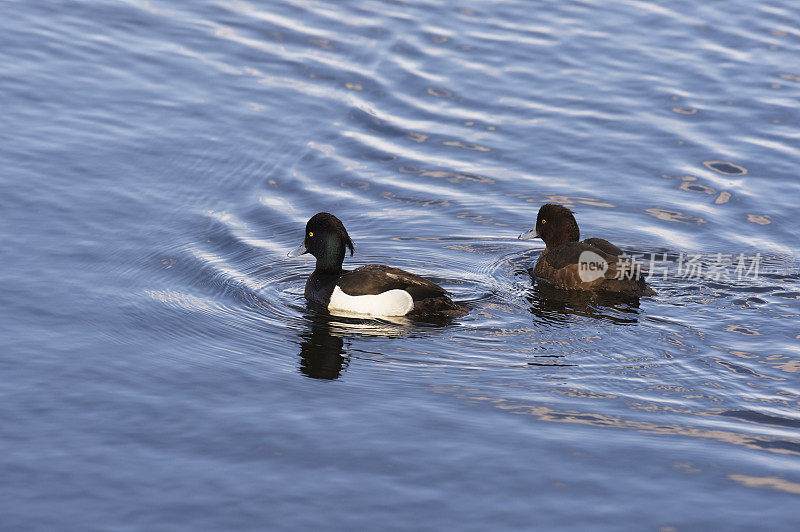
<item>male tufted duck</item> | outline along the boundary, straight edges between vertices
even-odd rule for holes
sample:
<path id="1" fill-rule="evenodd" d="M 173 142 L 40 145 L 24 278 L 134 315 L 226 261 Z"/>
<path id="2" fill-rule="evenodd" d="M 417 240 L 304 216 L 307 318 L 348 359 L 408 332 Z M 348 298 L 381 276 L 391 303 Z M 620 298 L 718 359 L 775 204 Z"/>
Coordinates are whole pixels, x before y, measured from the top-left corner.
<path id="1" fill-rule="evenodd" d="M 447 296 L 448 292 L 430 280 L 397 268 L 381 265 L 366 265 L 351 271 L 341 269 L 347 247 L 353 256 L 353 244 L 342 222 L 335 216 L 329 213 L 322 212 L 315 215 L 307 222 L 304 242 L 289 254 L 290 258 L 310 252 L 316 259 L 316 268 L 307 281 L 305 288 L 305 296 L 308 300 L 325 306 L 329 309 L 375 316 L 405 316 L 422 319 L 429 317 L 439 318 L 460 317 L 467 313 L 467 308 L 455 303 Z"/>

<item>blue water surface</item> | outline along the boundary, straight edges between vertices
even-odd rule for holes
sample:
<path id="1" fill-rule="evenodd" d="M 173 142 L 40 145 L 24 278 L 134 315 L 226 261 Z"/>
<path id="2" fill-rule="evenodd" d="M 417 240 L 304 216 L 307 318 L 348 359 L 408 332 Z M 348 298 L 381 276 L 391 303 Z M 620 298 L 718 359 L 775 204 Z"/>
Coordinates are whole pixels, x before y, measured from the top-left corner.
<path id="1" fill-rule="evenodd" d="M 795 2 L 706 1 L 280 1 L 11 1 L 0 2 L 0 168 L 0 527 L 4 530 L 451 530 L 797 530 L 800 524 L 800 270 L 797 257 L 800 148 L 800 10 Z M 472 308 L 470 315 L 442 325 L 336 316 L 306 306 L 302 291 L 313 261 L 285 256 L 302 239 L 305 220 L 320 210 L 337 214 L 355 240 L 356 254 L 345 265 L 389 264 L 431 277 Z M 575 209 L 584 237 L 603 236 L 643 259 L 660 258 L 650 283 L 659 295 L 633 302 L 580 297 L 534 283 L 528 271 L 544 245 L 517 239 L 547 201 Z M 743 277 L 733 274 L 741 257 L 760 266 Z M 690 275 L 678 265 L 692 255 L 700 266 Z"/>

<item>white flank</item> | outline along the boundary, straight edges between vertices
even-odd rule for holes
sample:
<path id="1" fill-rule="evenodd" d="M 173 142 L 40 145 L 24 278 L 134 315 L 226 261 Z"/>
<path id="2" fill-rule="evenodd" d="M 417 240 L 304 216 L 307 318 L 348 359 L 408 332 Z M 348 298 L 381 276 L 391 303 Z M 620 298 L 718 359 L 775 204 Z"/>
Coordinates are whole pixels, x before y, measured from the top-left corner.
<path id="1" fill-rule="evenodd" d="M 340 289 L 337 285 L 331 296 L 328 309 L 368 315 L 383 316 L 404 316 L 414 308 L 413 300 L 410 294 L 404 290 L 395 289 L 374 295 L 349 296 Z"/>

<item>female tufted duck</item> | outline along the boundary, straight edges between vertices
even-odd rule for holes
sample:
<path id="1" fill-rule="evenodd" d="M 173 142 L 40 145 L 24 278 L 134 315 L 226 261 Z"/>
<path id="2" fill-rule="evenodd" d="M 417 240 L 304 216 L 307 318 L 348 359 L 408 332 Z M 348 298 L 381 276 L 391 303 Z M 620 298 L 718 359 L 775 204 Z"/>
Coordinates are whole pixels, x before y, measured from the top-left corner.
<path id="1" fill-rule="evenodd" d="M 545 204 L 539 210 L 535 228 L 520 235 L 518 239 L 542 238 L 546 247 L 539 257 L 534 270 L 535 276 L 546 280 L 557 287 L 565 289 L 616 293 L 634 297 L 656 295 L 656 292 L 646 285 L 640 267 L 624 257 L 620 249 L 606 240 L 598 238 L 589 238 L 579 243 L 579 228 L 571 210 L 561 205 Z"/>

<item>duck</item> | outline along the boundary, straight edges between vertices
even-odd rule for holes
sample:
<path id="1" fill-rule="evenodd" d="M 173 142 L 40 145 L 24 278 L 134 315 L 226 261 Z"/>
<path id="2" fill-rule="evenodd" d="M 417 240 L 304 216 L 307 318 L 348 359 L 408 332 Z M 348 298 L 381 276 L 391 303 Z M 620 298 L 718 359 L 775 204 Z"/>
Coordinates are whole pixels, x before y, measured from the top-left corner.
<path id="1" fill-rule="evenodd" d="M 607 240 L 600 238 L 590 238 L 580 241 L 580 231 L 573 211 L 562 205 L 554 204 L 545 204 L 539 209 L 535 227 L 518 236 L 522 241 L 540 237 L 545 242 L 545 250 L 540 254 L 533 271 L 534 276 L 545 280 L 558 288 L 591 292 L 615 293 L 630 297 L 653 296 L 658 294 L 646 284 L 641 268 L 626 257 L 622 250 Z"/>
<path id="2" fill-rule="evenodd" d="M 290 258 L 310 253 L 316 260 L 315 269 L 306 282 L 304 294 L 308 301 L 321 305 L 332 311 L 373 316 L 405 316 L 411 318 L 449 318 L 465 316 L 468 312 L 467 308 L 452 301 L 444 288 L 425 278 L 398 268 L 375 264 L 362 266 L 350 271 L 341 269 L 347 249 L 353 257 L 354 245 L 341 220 L 331 213 L 319 212 L 307 221 L 303 243 L 287 254 Z"/>

